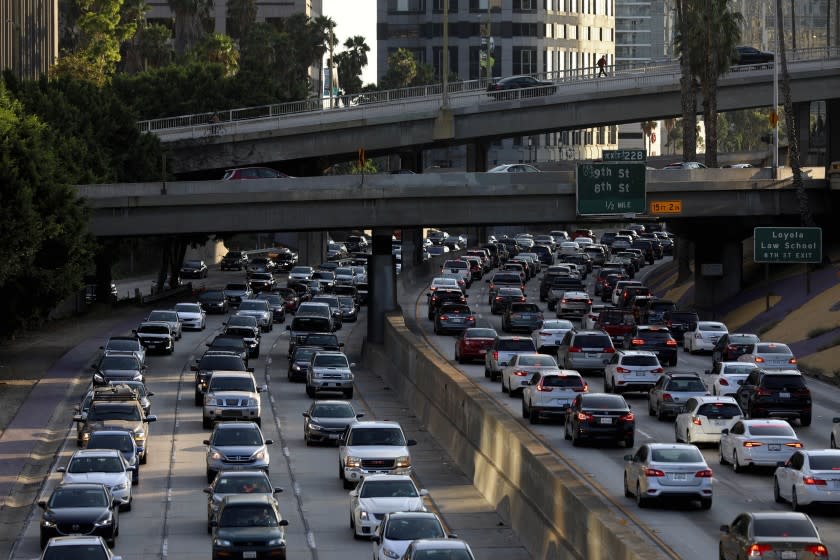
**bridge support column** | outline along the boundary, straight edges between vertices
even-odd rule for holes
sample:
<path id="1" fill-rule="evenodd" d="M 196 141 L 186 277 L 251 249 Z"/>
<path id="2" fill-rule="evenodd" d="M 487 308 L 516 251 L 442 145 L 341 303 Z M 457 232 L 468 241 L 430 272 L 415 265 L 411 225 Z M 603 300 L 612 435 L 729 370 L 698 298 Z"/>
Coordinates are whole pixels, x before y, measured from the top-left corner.
<path id="1" fill-rule="evenodd" d="M 106 241 L 101 243 L 96 252 L 94 258 L 95 263 L 96 297 L 97 302 L 111 302 L 112 267 L 115 257 L 112 244 Z"/>
<path id="2" fill-rule="evenodd" d="M 737 294 L 742 289 L 742 277 L 743 245 L 738 235 L 735 239 L 711 239 L 695 245 L 695 292 L 694 297 L 696 308 L 711 311 L 712 318 L 721 319 L 714 316 L 714 311 L 719 303 Z"/>
<path id="3" fill-rule="evenodd" d="M 302 265 L 316 266 L 324 260 L 326 252 L 327 238 L 327 232 L 300 232 L 298 235 L 298 249 L 299 263 Z"/>
<path id="4" fill-rule="evenodd" d="M 793 106 L 796 129 L 800 154 L 801 165 L 810 165 L 808 156 L 810 147 L 810 136 L 811 132 L 810 115 L 810 102 L 804 102 L 800 103 L 795 103 Z"/>
<path id="5" fill-rule="evenodd" d="M 422 229 L 418 228 L 403 228 L 401 234 L 401 275 L 410 275 L 414 273 L 414 269 L 423 263 L 423 258 L 422 245 L 423 247 Z"/>
<path id="6" fill-rule="evenodd" d="M 466 164 L 467 172 L 483 172 L 487 170 L 487 161 L 488 143 L 476 141 L 467 145 Z"/>
<path id="7" fill-rule="evenodd" d="M 369 283 L 369 292 L 367 334 L 368 341 L 380 344 L 384 342 L 384 333 L 385 317 L 388 312 L 397 309 L 396 290 L 396 278 L 392 248 L 392 230 L 378 229 L 373 229 L 372 253 L 369 259 L 368 269 Z"/>
<path id="8" fill-rule="evenodd" d="M 840 99 L 830 99 L 826 101 L 826 121 L 825 125 L 826 137 L 826 157 L 827 155 L 826 168 L 832 161 L 840 161 Z"/>
<path id="9" fill-rule="evenodd" d="M 419 148 L 415 148 L 417 149 L 405 150 L 400 151 L 398 155 L 399 167 L 398 169 L 412 171 L 416 173 L 422 173 L 423 169 L 423 151 Z"/>

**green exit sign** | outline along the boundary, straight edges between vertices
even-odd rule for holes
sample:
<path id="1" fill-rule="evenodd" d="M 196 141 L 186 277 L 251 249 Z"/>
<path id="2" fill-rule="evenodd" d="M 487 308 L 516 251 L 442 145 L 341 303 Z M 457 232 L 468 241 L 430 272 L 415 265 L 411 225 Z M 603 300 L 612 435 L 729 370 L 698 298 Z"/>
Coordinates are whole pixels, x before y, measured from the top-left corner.
<path id="1" fill-rule="evenodd" d="M 645 185 L 646 167 L 644 163 L 589 163 L 577 165 L 577 215 L 633 214 L 646 212 L 646 189 Z"/>
<path id="2" fill-rule="evenodd" d="M 606 162 L 618 161 L 627 162 L 642 162 L 646 161 L 646 151 L 643 149 L 620 149 L 616 150 L 602 150 L 602 159 Z"/>
<path id="3" fill-rule="evenodd" d="M 754 227 L 754 262 L 759 263 L 822 263 L 822 233 L 821 228 L 815 227 Z"/>

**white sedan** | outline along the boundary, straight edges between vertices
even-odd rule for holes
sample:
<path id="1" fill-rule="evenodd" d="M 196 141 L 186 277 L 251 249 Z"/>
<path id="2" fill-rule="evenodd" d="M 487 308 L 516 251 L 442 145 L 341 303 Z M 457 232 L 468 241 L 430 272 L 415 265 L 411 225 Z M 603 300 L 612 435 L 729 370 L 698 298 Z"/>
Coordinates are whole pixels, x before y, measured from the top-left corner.
<path id="1" fill-rule="evenodd" d="M 349 493 L 350 499 L 350 525 L 354 532 L 354 538 L 370 537 L 373 533 L 376 526 L 386 513 L 394 511 L 426 511 L 423 501 L 423 496 L 429 495 L 426 489 L 417 489 L 411 477 L 406 475 L 373 475 L 363 479 L 357 487 Z"/>
<path id="2" fill-rule="evenodd" d="M 840 504 L 840 450 L 798 450 L 781 466 L 777 467 L 774 476 L 774 498 L 777 503 L 790 502 L 793 510 L 798 511 L 805 506 L 813 504 Z"/>
<path id="3" fill-rule="evenodd" d="M 571 321 L 559 319 L 543 320 L 542 326 L 534 333 L 535 342 L 538 349 L 545 346 L 555 346 L 559 345 L 566 333 L 575 328 Z"/>
<path id="4" fill-rule="evenodd" d="M 177 303 L 174 308 L 182 324 L 183 328 L 187 328 L 199 330 L 204 330 L 206 325 L 206 314 L 202 307 L 196 303 Z"/>
<path id="5" fill-rule="evenodd" d="M 727 328 L 723 323 L 710 321 L 698 321 L 695 329 L 684 333 L 683 350 L 692 354 L 700 351 L 711 352 L 714 348 L 719 338 L 728 332 Z"/>
<path id="6" fill-rule="evenodd" d="M 526 383 L 530 380 L 534 373 L 539 372 L 544 374 L 550 372 L 555 373 L 559 373 L 559 368 L 554 357 L 543 354 L 515 354 L 501 371 L 502 392 L 514 397 L 521 393 Z"/>
<path id="7" fill-rule="evenodd" d="M 714 382 L 712 391 L 713 395 L 728 396 L 735 396 L 739 387 L 746 379 L 751 371 L 756 368 L 754 364 L 739 362 L 721 362 L 717 371 L 718 375 Z"/>
<path id="8" fill-rule="evenodd" d="M 674 426 L 675 432 L 675 440 L 693 444 L 706 443 L 718 443 L 721 438 L 721 432 L 725 429 L 731 429 L 735 423 L 744 416 L 734 397 L 723 397 L 701 396 L 688 399 L 685 412 L 677 415 Z"/>
<path id="9" fill-rule="evenodd" d="M 731 429 L 722 429 L 719 452 L 721 464 L 732 463 L 735 472 L 741 472 L 749 466 L 775 466 L 780 462 L 787 461 L 796 450 L 802 448 L 803 444 L 799 439 L 790 424 L 782 420 L 766 419 L 738 420 Z"/>

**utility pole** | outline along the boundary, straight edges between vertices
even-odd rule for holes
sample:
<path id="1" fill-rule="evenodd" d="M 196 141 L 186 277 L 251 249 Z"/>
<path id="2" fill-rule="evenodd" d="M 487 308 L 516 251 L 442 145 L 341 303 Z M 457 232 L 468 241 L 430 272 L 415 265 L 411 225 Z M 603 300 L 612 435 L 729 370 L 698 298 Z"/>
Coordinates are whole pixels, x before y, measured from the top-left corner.
<path id="1" fill-rule="evenodd" d="M 333 22 L 330 18 L 329 29 L 329 77 L 330 81 L 329 88 L 329 107 L 333 109 L 333 102 L 335 86 L 333 62 L 334 44 Z"/>
<path id="2" fill-rule="evenodd" d="M 448 85 L 449 63 L 449 35 L 448 26 L 449 0 L 444 0 L 443 7 L 443 46 L 441 70 L 442 74 L 442 96 L 441 101 L 443 110 L 448 108 Z"/>

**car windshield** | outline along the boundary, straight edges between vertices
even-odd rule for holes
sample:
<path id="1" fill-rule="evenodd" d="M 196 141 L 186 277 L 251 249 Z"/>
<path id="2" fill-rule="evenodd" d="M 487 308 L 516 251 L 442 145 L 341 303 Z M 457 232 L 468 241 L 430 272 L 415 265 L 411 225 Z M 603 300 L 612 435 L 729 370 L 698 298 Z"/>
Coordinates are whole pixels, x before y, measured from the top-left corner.
<path id="1" fill-rule="evenodd" d="M 142 419 L 140 410 L 137 406 L 118 403 L 109 403 L 95 402 L 91 407 L 87 419 L 90 420 L 121 420 L 138 421 Z"/>
<path id="2" fill-rule="evenodd" d="M 400 428 L 358 428 L 351 431 L 348 444 L 352 446 L 365 445 L 378 445 L 401 446 L 406 445 L 406 441 Z"/>
<path id="3" fill-rule="evenodd" d="M 90 436 L 87 446 L 88 449 L 115 449 L 125 453 L 133 451 L 135 448 L 132 436 L 128 433 L 122 434 L 104 434 L 93 432 Z"/>
<path id="4" fill-rule="evenodd" d="M 517 365 L 522 366 L 552 367 L 557 367 L 557 363 L 553 357 L 546 355 L 520 355 L 517 361 Z"/>
<path id="5" fill-rule="evenodd" d="M 200 295 L 199 298 L 202 301 L 220 301 L 224 299 L 224 293 L 219 291 L 209 291 L 211 292 L 206 292 Z"/>
<path id="6" fill-rule="evenodd" d="M 434 517 L 417 517 L 397 519 L 391 519 L 386 528 L 384 536 L 389 540 L 411 540 L 433 538 L 442 538 L 446 536 L 439 522 Z"/>
<path id="7" fill-rule="evenodd" d="M 293 357 L 293 361 L 298 362 L 309 362 L 313 354 L 319 350 L 319 348 L 297 347 L 295 350 Z"/>
<path id="8" fill-rule="evenodd" d="M 355 418 L 355 412 L 349 404 L 319 404 L 312 407 L 310 414 L 311 417 L 322 418 Z"/>
<path id="9" fill-rule="evenodd" d="M 778 423 L 776 424 L 760 424 L 748 426 L 749 434 L 753 436 L 766 436 L 789 437 L 796 437 L 796 434 L 791 426 L 787 424 Z"/>
<path id="10" fill-rule="evenodd" d="M 138 341 L 134 340 L 112 339 L 107 343 L 106 349 L 110 350 L 125 351 L 135 351 L 139 349 L 139 345 Z"/>
<path id="11" fill-rule="evenodd" d="M 108 556 L 102 545 L 96 544 L 71 544 L 73 545 L 49 546 L 44 550 L 43 556 L 43 560 L 77 560 L 81 559 L 88 560 L 108 560 Z"/>
<path id="12" fill-rule="evenodd" d="M 149 315 L 147 320 L 150 321 L 175 322 L 179 320 L 176 312 L 172 311 L 152 311 Z"/>
<path id="13" fill-rule="evenodd" d="M 724 332 L 727 330 L 725 326 L 719 323 L 698 323 L 698 330 L 705 331 L 713 331 Z"/>
<path id="14" fill-rule="evenodd" d="M 67 469 L 67 473 L 78 474 L 98 472 L 109 473 L 117 473 L 125 471 L 121 458 L 114 456 L 83 456 L 73 458 L 70 463 Z"/>
<path id="15" fill-rule="evenodd" d="M 230 326 L 225 329 L 225 334 L 234 335 L 243 337 L 248 338 L 254 338 L 256 335 L 253 328 L 250 327 Z"/>
<path id="16" fill-rule="evenodd" d="M 189 261 L 184 261 L 183 267 L 186 268 L 200 268 L 201 266 L 201 261 L 193 260 L 187 260 Z"/>
<path id="17" fill-rule="evenodd" d="M 245 371 L 245 364 L 239 356 L 203 356 L 198 365 L 198 370 L 209 371 L 215 370 L 238 371 Z"/>
<path id="18" fill-rule="evenodd" d="M 271 273 L 252 273 L 251 275 L 251 279 L 254 280 L 271 280 L 273 276 L 272 275 Z"/>
<path id="19" fill-rule="evenodd" d="M 331 331 L 330 319 L 323 317 L 294 317 L 291 328 L 292 331 L 317 332 L 326 331 Z"/>
<path id="20" fill-rule="evenodd" d="M 706 392 L 706 387 L 699 379 L 695 379 L 671 379 L 667 386 L 667 391 L 682 392 Z"/>
<path id="21" fill-rule="evenodd" d="M 572 375 L 549 375 L 542 378 L 542 386 L 547 387 L 572 388 L 583 387 L 583 381 L 580 376 Z"/>
<path id="22" fill-rule="evenodd" d="M 766 375 L 762 382 L 762 384 L 765 388 L 773 390 L 797 390 L 805 388 L 805 384 L 801 375 Z"/>
<path id="23" fill-rule="evenodd" d="M 221 494 L 250 493 L 272 493 L 273 489 L 264 475 L 248 475 L 226 474 L 223 473 L 214 486 L 214 492 Z"/>
<path id="24" fill-rule="evenodd" d="M 175 312 L 194 313 L 200 313 L 201 309 L 198 304 L 184 303 L 180 303 L 175 305 Z"/>
<path id="25" fill-rule="evenodd" d="M 312 273 L 312 268 L 310 267 L 294 267 L 290 272 L 290 274 L 307 274 L 307 275 Z"/>
<path id="26" fill-rule="evenodd" d="M 339 296 L 339 302 L 342 308 L 347 308 L 351 308 L 349 307 L 355 308 L 355 302 L 352 296 Z"/>
<path id="27" fill-rule="evenodd" d="M 497 349 L 501 351 L 523 351 L 537 352 L 533 341 L 530 339 L 521 338 L 523 339 L 512 339 L 500 340 L 497 345 Z"/>
<path id="28" fill-rule="evenodd" d="M 100 369 L 105 370 L 140 370 L 140 362 L 133 356 L 106 356 L 101 361 L 99 365 Z"/>
<path id="29" fill-rule="evenodd" d="M 211 344 L 211 346 L 218 349 L 223 348 L 232 349 L 236 351 L 244 350 L 245 346 L 243 339 L 235 336 L 219 336 Z"/>
<path id="30" fill-rule="evenodd" d="M 214 446 L 259 446 L 264 443 L 260 434 L 257 430 L 245 428 L 227 428 L 225 429 L 220 429 L 216 431 L 210 443 Z"/>
<path id="31" fill-rule="evenodd" d="M 763 344 L 759 343 L 756 347 L 755 352 L 759 354 L 785 354 L 790 355 L 792 353 L 788 346 L 781 344 Z"/>
<path id="32" fill-rule="evenodd" d="M 410 498 L 419 496 L 413 483 L 409 480 L 382 481 L 378 480 L 376 481 L 363 482 L 362 488 L 359 498 L 374 498 L 391 497 Z"/>
<path id="33" fill-rule="evenodd" d="M 242 311 L 266 311 L 267 304 L 263 301 L 259 301 L 248 300 L 241 302 L 239 310 Z"/>
<path id="34" fill-rule="evenodd" d="M 211 378 L 207 392 L 230 391 L 250 392 L 253 393 L 257 391 L 253 380 L 246 377 L 231 377 L 215 375 Z"/>
<path id="35" fill-rule="evenodd" d="M 53 493 L 49 502 L 49 508 L 56 508 L 94 507 L 101 508 L 107 506 L 106 494 L 102 489 L 94 488 L 78 488 L 58 486 Z"/>
<path id="36" fill-rule="evenodd" d="M 270 506 L 256 505 L 237 505 L 233 506 L 229 505 L 223 508 L 220 516 L 219 523 L 219 527 L 276 527 L 279 525 L 277 517 L 273 510 Z"/>
<path id="37" fill-rule="evenodd" d="M 616 395 L 588 395 L 582 399 L 582 407 L 589 409 L 618 410 L 627 410 L 627 405 L 623 397 Z"/>
<path id="38" fill-rule="evenodd" d="M 792 518 L 787 516 L 783 516 L 775 519 L 771 518 L 759 518 L 754 520 L 754 533 L 756 537 L 804 537 L 817 539 L 818 536 L 811 522 L 806 518 Z"/>
<path id="39" fill-rule="evenodd" d="M 710 419 L 730 419 L 742 415 L 742 412 L 737 404 L 733 403 L 725 403 L 718 402 L 714 403 L 706 403 L 697 408 L 696 416 L 704 416 Z"/>
<path id="40" fill-rule="evenodd" d="M 658 360 L 656 356 L 648 355 L 627 355 L 629 356 L 624 356 L 621 360 L 622 365 L 639 366 L 658 366 L 659 364 Z"/>
<path id="41" fill-rule="evenodd" d="M 502 288 L 498 291 L 498 295 L 502 297 L 522 297 L 522 293 L 521 289 L 517 288 Z"/>
<path id="42" fill-rule="evenodd" d="M 579 335 L 574 338 L 574 345 L 581 348 L 612 348 L 612 343 L 608 335 L 590 334 L 592 335 Z"/>
<path id="43" fill-rule="evenodd" d="M 700 463 L 704 462 L 703 456 L 698 449 L 684 448 L 676 448 L 672 449 L 652 449 L 651 458 L 652 462 L 675 463 Z"/>
<path id="44" fill-rule="evenodd" d="M 330 367 L 347 368 L 349 365 L 346 356 L 342 355 L 336 355 L 329 354 L 325 355 L 319 355 L 314 358 L 314 367 Z"/>

